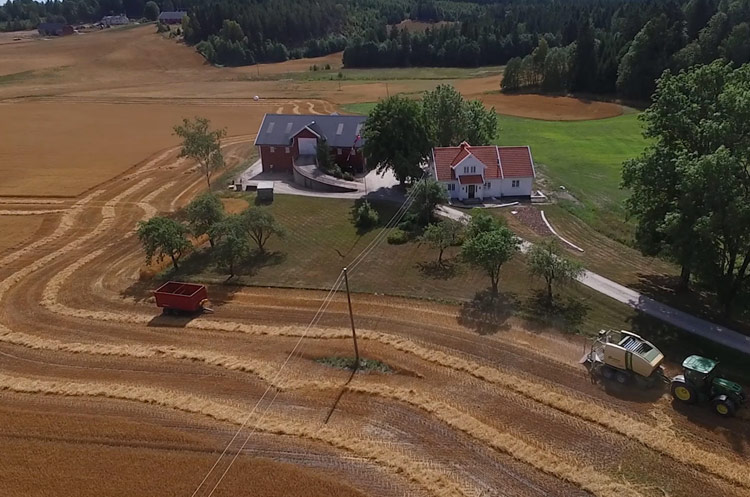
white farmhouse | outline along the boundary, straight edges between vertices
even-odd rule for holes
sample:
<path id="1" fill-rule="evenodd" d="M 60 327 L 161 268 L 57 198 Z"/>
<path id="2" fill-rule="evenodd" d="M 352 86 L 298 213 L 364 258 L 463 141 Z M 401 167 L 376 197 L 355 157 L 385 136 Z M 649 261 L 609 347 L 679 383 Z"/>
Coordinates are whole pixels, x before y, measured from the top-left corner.
<path id="1" fill-rule="evenodd" d="M 437 147 L 432 150 L 431 164 L 435 178 L 445 185 L 451 199 L 469 202 L 477 202 L 494 197 L 530 197 L 535 176 L 535 170 L 529 146 L 508 147 L 490 146 L 471 146 L 465 142 L 456 147 Z"/>

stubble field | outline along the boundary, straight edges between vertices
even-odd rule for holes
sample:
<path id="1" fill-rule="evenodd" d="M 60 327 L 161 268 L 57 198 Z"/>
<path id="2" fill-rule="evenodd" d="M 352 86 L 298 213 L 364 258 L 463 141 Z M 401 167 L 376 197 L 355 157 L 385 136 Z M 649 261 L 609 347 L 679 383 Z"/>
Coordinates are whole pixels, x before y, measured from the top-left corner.
<path id="1" fill-rule="evenodd" d="M 332 112 L 339 101 L 325 98 L 329 84 L 241 81 L 237 72 L 204 67 L 189 50 L 151 34 L 149 27 L 91 35 L 97 46 L 90 61 L 82 62 L 75 44 L 88 42 L 86 36 L 42 42 L 50 53 L 24 70 L 42 72 L 0 82 L 1 108 L 28 130 L 39 130 L 23 123 L 23 105 L 40 106 L 37 119 L 78 125 L 59 161 L 38 162 L 33 140 L 20 136 L 0 142 L 0 151 L 15 187 L 2 191 L 0 210 L 25 211 L 30 222 L 0 254 L 0 478 L 3 495 L 192 495 L 236 495 L 429 496 L 532 495 L 579 496 L 744 496 L 750 491 L 750 429 L 744 419 L 717 421 L 704 410 L 677 411 L 660 392 L 638 395 L 591 384 L 578 363 L 582 341 L 547 330 L 532 330 L 522 321 L 512 321 L 499 333 L 483 336 L 460 324 L 456 305 L 358 293 L 353 299 L 363 356 L 388 363 L 395 372 L 352 375 L 317 363 L 316 358 L 351 355 L 345 296 L 314 291 L 210 286 L 217 313 L 192 319 L 160 316 L 138 276 L 143 258 L 133 231 L 136 222 L 159 212 L 172 213 L 203 189 L 202 179 L 191 172 L 195 165 L 179 160 L 168 130 L 185 107 L 213 113 L 216 124 L 231 128 L 225 151 L 236 163 L 248 154 L 258 116 L 267 111 Z M 38 195 L 60 195 L 29 179 L 27 168 L 48 179 L 70 174 L 68 198 L 42 198 Z M 91 105 L 123 108 L 98 114 L 96 126 L 110 125 L 131 140 L 154 133 L 141 144 L 129 143 L 118 132 L 91 128 L 82 116 Z M 260 104 L 243 106 L 260 88 L 269 90 Z M 56 43 L 63 47 L 60 70 L 53 74 Z M 201 486 L 201 482 L 228 443 L 230 448 Z M 415 91 L 431 82 L 399 82 Z M 103 144 L 112 147 L 105 158 L 94 160 Z M 0 216 L 10 227 L 21 214 Z M 128 42 L 146 54 L 127 54 Z M 61 147 L 69 142 L 46 128 Z M 31 41 L 7 46 L 20 47 L 39 48 Z M 372 93 L 362 93 L 360 101 L 373 101 Z M 232 436 L 241 425 L 246 427 L 231 444 Z"/>

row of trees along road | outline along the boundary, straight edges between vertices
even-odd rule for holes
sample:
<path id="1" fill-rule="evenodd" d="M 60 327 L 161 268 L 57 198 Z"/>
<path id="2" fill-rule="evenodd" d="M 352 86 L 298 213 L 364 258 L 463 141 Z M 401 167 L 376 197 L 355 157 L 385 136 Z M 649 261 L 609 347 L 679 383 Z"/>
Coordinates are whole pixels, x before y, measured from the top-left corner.
<path id="1" fill-rule="evenodd" d="M 497 137 L 497 117 L 494 108 L 488 110 L 478 101 L 466 101 L 454 87 L 446 84 L 424 93 L 422 102 L 397 95 L 380 101 L 370 113 L 363 130 L 365 141 L 364 152 L 369 164 L 378 166 L 378 173 L 390 168 L 401 184 L 418 179 L 424 173 L 420 167 L 435 146 L 456 146 L 464 140 L 475 146 L 489 144 Z"/>
<path id="2" fill-rule="evenodd" d="M 667 72 L 658 81 L 652 104 L 641 116 L 645 126 L 644 136 L 652 143 L 641 156 L 625 163 L 623 169 L 623 185 L 632 192 L 627 202 L 628 212 L 637 219 L 636 242 L 644 254 L 669 257 L 682 267 L 682 287 L 686 288 L 693 278 L 715 292 L 725 313 L 729 316 L 738 299 L 748 297 L 750 252 L 750 63 L 735 69 L 730 65 L 717 61 L 708 65 L 696 66 L 677 75 Z"/>
<path id="3" fill-rule="evenodd" d="M 189 233 L 197 239 L 205 236 L 209 240 L 211 256 L 218 265 L 226 269 L 230 278 L 234 276 L 237 267 L 251 255 L 253 244 L 258 255 L 265 255 L 267 242 L 273 237 L 285 237 L 286 231 L 264 207 L 250 207 L 237 214 L 229 214 L 225 212 L 223 204 L 218 196 L 207 192 L 194 199 L 185 209 L 186 225 L 168 217 L 157 216 L 139 223 L 137 233 L 146 254 L 146 261 L 148 265 L 154 260 L 160 262 L 166 257 L 170 258 L 175 269 L 179 269 L 179 259 L 192 249 L 193 245 L 188 238 Z"/>

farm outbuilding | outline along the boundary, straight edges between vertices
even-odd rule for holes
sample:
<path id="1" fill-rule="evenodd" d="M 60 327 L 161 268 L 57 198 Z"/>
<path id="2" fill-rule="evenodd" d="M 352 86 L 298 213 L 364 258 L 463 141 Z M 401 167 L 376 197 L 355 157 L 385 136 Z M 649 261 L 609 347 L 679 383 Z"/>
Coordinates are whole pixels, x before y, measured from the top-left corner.
<path id="1" fill-rule="evenodd" d="M 187 16 L 187 11 L 168 11 L 166 12 L 161 12 L 158 17 L 158 21 L 164 24 L 180 24 L 185 16 Z"/>
<path id="2" fill-rule="evenodd" d="M 65 24 L 61 23 L 40 23 L 38 27 L 38 31 L 41 36 L 61 36 L 72 35 L 74 32 L 74 28 L 70 25 Z"/>
<path id="3" fill-rule="evenodd" d="M 274 194 L 274 181 L 260 181 L 257 185 L 257 197 L 259 201 L 266 202 L 272 202 Z"/>
<path id="4" fill-rule="evenodd" d="M 292 172 L 294 164 L 302 158 L 315 157 L 319 143 L 324 142 L 329 146 L 333 161 L 343 168 L 350 168 L 357 172 L 364 170 L 365 162 L 362 150 L 364 143 L 361 132 L 367 116 L 355 115 L 309 115 L 287 114 L 266 114 L 259 130 L 255 143 L 258 148 L 264 172 Z"/>

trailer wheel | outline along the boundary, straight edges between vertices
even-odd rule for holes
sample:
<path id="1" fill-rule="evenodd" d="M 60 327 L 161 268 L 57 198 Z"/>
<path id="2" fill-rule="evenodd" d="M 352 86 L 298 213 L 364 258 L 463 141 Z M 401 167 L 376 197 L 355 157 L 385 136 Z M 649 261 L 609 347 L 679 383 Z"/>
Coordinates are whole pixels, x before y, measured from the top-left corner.
<path id="1" fill-rule="evenodd" d="M 725 395 L 720 395 L 716 397 L 711 401 L 714 412 L 721 416 L 726 417 L 730 417 L 734 415 L 736 411 L 736 406 L 732 399 L 729 398 Z"/>
<path id="2" fill-rule="evenodd" d="M 601 369 L 601 375 L 604 379 L 609 380 L 613 379 L 615 376 L 615 371 L 608 366 L 604 365 Z"/>
<path id="3" fill-rule="evenodd" d="M 624 384 L 628 383 L 629 379 L 630 379 L 628 375 L 625 373 L 621 372 L 617 372 L 615 376 L 616 381 L 619 383 L 624 385 Z"/>

